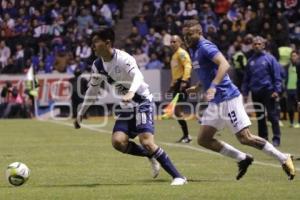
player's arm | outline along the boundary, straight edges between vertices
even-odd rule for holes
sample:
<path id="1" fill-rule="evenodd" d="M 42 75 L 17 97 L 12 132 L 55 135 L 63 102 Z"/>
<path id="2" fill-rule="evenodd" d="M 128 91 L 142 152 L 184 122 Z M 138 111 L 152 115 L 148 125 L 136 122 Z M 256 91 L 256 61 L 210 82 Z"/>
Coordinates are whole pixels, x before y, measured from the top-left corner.
<path id="1" fill-rule="evenodd" d="M 206 97 L 207 101 L 212 101 L 210 100 L 214 99 L 216 91 L 216 86 L 222 81 L 228 70 L 230 66 L 228 62 L 221 52 L 217 52 L 212 59 L 213 62 L 218 65 L 218 69 L 217 73 L 215 77 L 212 81 L 210 86 L 206 93 Z"/>
<path id="2" fill-rule="evenodd" d="M 282 80 L 281 75 L 281 71 L 282 69 L 280 65 L 275 58 L 275 57 L 272 56 L 271 59 L 271 69 L 272 73 L 271 76 L 273 80 L 274 89 L 272 94 L 272 98 L 276 98 L 278 97 L 280 92 L 281 92 Z"/>
<path id="3" fill-rule="evenodd" d="M 184 67 L 184 70 L 182 80 L 184 81 L 188 81 L 190 79 L 192 67 L 191 61 L 190 57 L 187 52 L 182 52 L 180 56 L 179 57 L 181 63 Z"/>
<path id="4" fill-rule="evenodd" d="M 182 90 L 186 89 L 186 88 L 188 84 L 188 80 L 190 79 L 191 75 L 192 66 L 190 57 L 187 52 L 183 51 L 179 56 L 180 61 L 182 65 L 184 68 L 183 76 L 182 77 L 182 81 L 180 87 L 181 92 Z"/>
<path id="5" fill-rule="evenodd" d="M 139 88 L 143 82 L 143 76 L 136 63 L 134 59 L 133 58 L 131 59 L 126 64 L 126 71 L 133 79 L 129 89 L 128 93 L 123 96 L 122 101 L 125 102 L 130 102 L 134 96 L 136 92 Z"/>
<path id="6" fill-rule="evenodd" d="M 212 84 L 218 85 L 223 79 L 227 72 L 230 66 L 227 60 L 223 55 L 222 53 L 218 53 L 213 57 L 212 61 L 218 65 L 218 70 L 216 75 L 212 82 Z"/>
<path id="7" fill-rule="evenodd" d="M 82 120 L 83 115 L 84 115 L 90 106 L 91 105 L 96 101 L 98 93 L 100 89 L 100 85 L 103 80 L 103 79 L 100 74 L 96 73 L 95 68 L 93 65 L 91 77 L 89 84 L 89 86 L 87 90 L 84 98 L 84 102 L 83 102 L 77 115 L 77 117 L 74 122 L 74 126 L 76 129 L 80 128 L 80 124 Z"/>

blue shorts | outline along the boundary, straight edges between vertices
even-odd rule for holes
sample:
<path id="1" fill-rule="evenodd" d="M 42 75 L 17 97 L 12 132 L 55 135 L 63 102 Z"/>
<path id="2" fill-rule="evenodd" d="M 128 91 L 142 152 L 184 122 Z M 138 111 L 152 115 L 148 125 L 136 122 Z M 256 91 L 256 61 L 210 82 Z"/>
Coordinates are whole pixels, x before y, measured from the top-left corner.
<path id="1" fill-rule="evenodd" d="M 154 134 L 154 130 L 153 111 L 153 103 L 147 100 L 142 103 L 137 106 L 137 107 L 130 109 L 121 109 L 121 107 L 117 107 L 117 112 L 116 110 L 115 115 L 119 117 L 118 118 L 115 123 L 115 125 L 113 129 L 113 133 L 117 131 L 119 131 L 123 132 L 129 136 L 129 138 L 134 138 L 138 135 L 145 132 Z"/>

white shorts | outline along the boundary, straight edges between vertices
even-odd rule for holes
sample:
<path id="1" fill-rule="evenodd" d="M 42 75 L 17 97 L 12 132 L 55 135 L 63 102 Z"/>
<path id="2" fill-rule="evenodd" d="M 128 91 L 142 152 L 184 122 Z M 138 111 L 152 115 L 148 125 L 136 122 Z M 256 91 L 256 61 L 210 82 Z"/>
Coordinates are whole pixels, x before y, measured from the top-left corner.
<path id="1" fill-rule="evenodd" d="M 225 125 L 229 128 L 231 132 L 235 134 L 237 133 L 246 127 L 250 126 L 251 122 L 247 114 L 243 105 L 243 102 L 241 94 L 240 96 L 233 98 L 233 99 L 222 102 L 220 104 L 210 103 L 204 112 L 204 113 L 201 120 L 201 124 L 211 126 L 219 130 L 224 129 Z"/>

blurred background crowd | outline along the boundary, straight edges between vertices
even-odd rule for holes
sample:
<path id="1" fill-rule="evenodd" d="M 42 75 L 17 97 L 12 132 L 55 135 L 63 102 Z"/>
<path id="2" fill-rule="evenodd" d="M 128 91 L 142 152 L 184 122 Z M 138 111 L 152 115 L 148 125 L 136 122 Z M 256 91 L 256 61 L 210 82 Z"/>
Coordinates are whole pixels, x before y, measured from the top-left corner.
<path id="1" fill-rule="evenodd" d="M 232 69 L 235 73 L 235 83 L 240 87 L 244 70 L 248 60 L 252 54 L 252 41 L 254 36 L 261 35 L 266 39 L 266 50 L 273 54 L 282 66 L 282 78 L 286 77 L 284 69 L 290 64 L 292 50 L 298 52 L 300 47 L 300 3 L 296 0 L 149 0 L 137 1 L 125 6 L 130 6 L 139 13 L 130 18 L 131 24 L 118 23 L 126 15 L 131 15 L 124 12 L 124 4 L 132 2 L 128 0 L 2 0 L 0 12 L 0 74 L 25 74 L 32 64 L 36 74 L 55 73 L 68 73 L 72 74 L 77 70 L 89 72 L 94 58 L 89 37 L 93 30 L 109 27 L 117 28 L 122 26 L 121 31 L 117 31 L 117 47 L 126 51 L 135 57 L 140 68 L 148 70 L 153 69 L 169 69 L 172 52 L 170 46 L 171 35 L 177 34 L 182 35 L 182 25 L 186 20 L 199 19 L 203 29 L 204 36 L 215 43 L 232 64 Z"/>

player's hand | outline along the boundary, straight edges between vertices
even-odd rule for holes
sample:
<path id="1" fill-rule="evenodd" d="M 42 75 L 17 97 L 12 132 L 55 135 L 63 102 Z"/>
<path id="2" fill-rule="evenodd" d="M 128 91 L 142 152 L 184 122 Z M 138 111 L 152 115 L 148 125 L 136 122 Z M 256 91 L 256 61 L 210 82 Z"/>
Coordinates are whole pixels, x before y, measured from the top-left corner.
<path id="1" fill-rule="evenodd" d="M 277 92 L 273 92 L 271 95 L 272 98 L 277 99 L 279 96 Z"/>
<path id="2" fill-rule="evenodd" d="M 81 115 L 77 115 L 77 118 L 75 119 L 73 125 L 74 123 L 74 128 L 77 129 L 81 128 L 80 122 L 81 123 L 83 116 Z"/>
<path id="3" fill-rule="evenodd" d="M 200 89 L 199 85 L 195 85 L 193 86 L 192 86 L 188 88 L 185 90 L 187 94 L 196 93 L 198 93 Z"/>
<path id="4" fill-rule="evenodd" d="M 187 82 L 183 81 L 180 83 L 180 90 L 181 92 L 185 90 L 186 90 L 187 86 L 188 86 Z"/>
<path id="5" fill-rule="evenodd" d="M 205 97 L 207 101 L 212 101 L 210 100 L 214 99 L 216 92 L 216 88 L 209 88 L 206 92 L 206 93 Z"/>
<path id="6" fill-rule="evenodd" d="M 122 98 L 122 102 L 126 102 L 125 103 L 132 101 L 133 97 L 134 97 L 135 93 L 131 91 L 129 91 L 129 92 L 125 94 Z"/>

